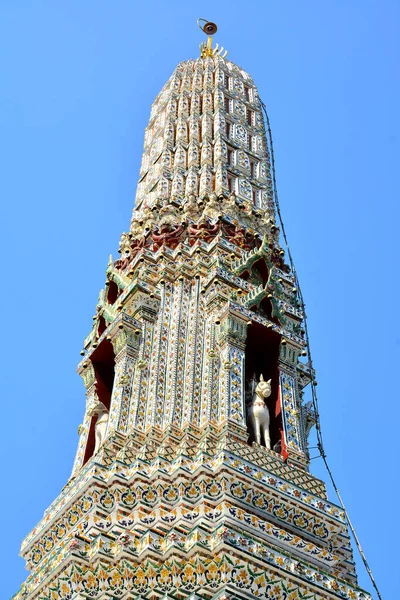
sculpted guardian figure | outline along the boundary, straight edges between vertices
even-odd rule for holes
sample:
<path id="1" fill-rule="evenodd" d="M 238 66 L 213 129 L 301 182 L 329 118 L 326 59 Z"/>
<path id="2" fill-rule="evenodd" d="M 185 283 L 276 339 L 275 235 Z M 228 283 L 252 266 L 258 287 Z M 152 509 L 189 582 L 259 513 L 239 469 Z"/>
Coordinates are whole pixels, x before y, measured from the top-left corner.
<path id="1" fill-rule="evenodd" d="M 259 382 L 255 385 L 255 378 L 253 381 L 253 398 L 251 403 L 248 408 L 248 417 L 256 442 L 261 445 L 263 443 L 267 449 L 271 449 L 270 433 L 269 429 L 270 423 L 270 419 L 269 410 L 264 401 L 267 398 L 271 396 L 271 379 L 265 382 L 263 376 L 261 373 Z"/>
<path id="2" fill-rule="evenodd" d="M 186 218 L 195 219 L 198 217 L 199 213 L 199 208 L 194 194 L 189 194 L 188 198 L 183 206 L 183 212 Z"/>
<path id="3" fill-rule="evenodd" d="M 213 222 L 223 215 L 221 215 L 221 208 L 216 194 L 212 192 L 207 202 L 203 212 L 203 217 L 209 217 Z"/>

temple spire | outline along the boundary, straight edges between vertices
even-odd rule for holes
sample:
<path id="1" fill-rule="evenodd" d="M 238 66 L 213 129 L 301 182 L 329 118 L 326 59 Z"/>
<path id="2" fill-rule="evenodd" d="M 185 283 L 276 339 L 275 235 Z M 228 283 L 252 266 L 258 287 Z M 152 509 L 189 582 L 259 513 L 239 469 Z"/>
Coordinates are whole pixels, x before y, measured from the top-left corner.
<path id="1" fill-rule="evenodd" d="M 211 46 L 216 25 L 199 18 L 199 25 L 208 37 L 200 57 L 180 63 L 153 103 L 145 136 L 140 176 L 130 229 L 121 235 L 118 260 L 110 259 L 90 332 L 84 341 L 83 357 L 78 367 L 86 391 L 76 455 L 71 478 L 20 549 L 30 573 L 14 600 L 88 600 L 158 598 L 248 600 L 370 600 L 370 596 L 358 588 L 345 515 L 341 508 L 328 501 L 324 483 L 309 472 L 308 434 L 317 417 L 312 404 L 303 401 L 303 391 L 314 376 L 311 367 L 298 360 L 305 350 L 304 323 L 296 279 L 281 249 L 275 215 L 270 146 L 257 89 L 250 75 Z"/>

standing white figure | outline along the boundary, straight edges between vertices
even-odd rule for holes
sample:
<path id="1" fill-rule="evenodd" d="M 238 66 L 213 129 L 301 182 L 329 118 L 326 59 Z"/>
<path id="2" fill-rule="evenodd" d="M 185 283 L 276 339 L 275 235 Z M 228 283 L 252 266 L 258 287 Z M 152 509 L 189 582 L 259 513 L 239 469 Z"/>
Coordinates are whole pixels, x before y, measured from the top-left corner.
<path id="1" fill-rule="evenodd" d="M 96 454 L 99 449 L 105 438 L 106 431 L 109 417 L 109 412 L 105 405 L 101 401 L 97 401 L 89 413 L 92 417 L 97 414 L 97 420 L 95 426 L 95 446 L 93 454 Z"/>
<path id="2" fill-rule="evenodd" d="M 269 432 L 270 419 L 269 410 L 264 401 L 267 398 L 271 396 L 271 379 L 265 382 L 262 373 L 259 381 L 257 385 L 254 377 L 252 384 L 253 399 L 248 409 L 248 416 L 256 442 L 261 445 L 261 440 L 263 441 L 266 448 L 271 450 L 270 430 Z"/>

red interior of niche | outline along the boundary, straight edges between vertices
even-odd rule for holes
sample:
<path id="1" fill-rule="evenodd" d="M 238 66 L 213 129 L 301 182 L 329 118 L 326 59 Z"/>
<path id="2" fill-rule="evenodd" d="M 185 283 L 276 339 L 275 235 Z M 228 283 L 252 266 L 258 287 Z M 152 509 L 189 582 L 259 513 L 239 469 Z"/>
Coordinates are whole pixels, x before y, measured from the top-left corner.
<path id="1" fill-rule="evenodd" d="M 284 442 L 282 418 L 281 401 L 279 390 L 279 373 L 278 364 L 280 340 L 280 335 L 261 324 L 254 322 L 248 329 L 245 354 L 245 383 L 247 392 L 254 373 L 258 381 L 261 373 L 265 380 L 271 379 L 271 395 L 266 402 L 270 412 L 270 426 L 271 448 L 280 440 L 282 445 L 282 455 L 286 450 Z M 250 445 L 254 440 L 251 434 L 248 441 Z"/>
<path id="2" fill-rule="evenodd" d="M 95 387 L 99 400 L 105 405 L 108 410 L 110 409 L 111 399 L 115 374 L 115 355 L 111 342 L 105 338 L 93 353 L 91 359 L 95 374 Z M 89 460 L 93 454 L 95 446 L 95 426 L 97 419 L 97 415 L 94 415 L 91 420 L 83 465 Z"/>

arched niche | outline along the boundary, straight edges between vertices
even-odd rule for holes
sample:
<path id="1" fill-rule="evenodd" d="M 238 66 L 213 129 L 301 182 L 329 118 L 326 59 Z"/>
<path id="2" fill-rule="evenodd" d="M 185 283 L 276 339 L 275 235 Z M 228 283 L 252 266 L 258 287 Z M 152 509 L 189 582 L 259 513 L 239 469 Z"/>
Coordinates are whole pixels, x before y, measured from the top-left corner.
<path id="1" fill-rule="evenodd" d="M 95 387 L 98 400 L 103 403 L 107 410 L 110 410 L 112 393 L 114 384 L 115 372 L 115 356 L 113 346 L 109 340 L 104 339 L 99 345 L 93 353 L 91 359 L 95 374 Z M 92 457 L 95 447 L 95 427 L 98 415 L 94 415 L 91 420 L 88 436 L 83 464 L 84 464 Z"/>
<path id="2" fill-rule="evenodd" d="M 269 276 L 269 270 L 265 260 L 261 258 L 255 262 L 251 270 L 253 277 L 257 277 L 257 279 L 261 280 L 264 285 L 268 282 Z"/>
<path id="3" fill-rule="evenodd" d="M 117 285 L 114 281 L 110 281 L 108 286 L 107 297 L 107 301 L 110 305 L 114 304 L 117 299 L 119 295 L 119 289 Z"/>
<path id="4" fill-rule="evenodd" d="M 253 321 L 252 325 L 248 329 L 245 352 L 245 385 L 246 407 L 252 400 L 252 395 L 250 389 L 254 374 L 258 382 L 261 374 L 267 382 L 271 378 L 271 395 L 266 401 L 270 415 L 270 426 L 271 448 L 279 452 L 283 445 L 283 431 L 281 405 L 279 393 L 279 370 L 278 366 L 280 339 L 280 335 L 263 325 Z M 251 444 L 255 441 L 251 427 L 247 424 L 249 435 L 248 443 Z"/>
<path id="5" fill-rule="evenodd" d="M 103 316 L 101 315 L 99 318 L 97 331 L 98 337 L 102 337 L 101 336 L 104 332 L 106 330 L 107 326 L 106 322 Z"/>

